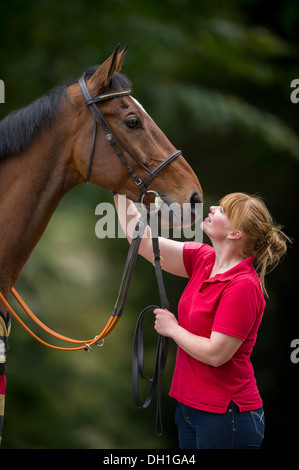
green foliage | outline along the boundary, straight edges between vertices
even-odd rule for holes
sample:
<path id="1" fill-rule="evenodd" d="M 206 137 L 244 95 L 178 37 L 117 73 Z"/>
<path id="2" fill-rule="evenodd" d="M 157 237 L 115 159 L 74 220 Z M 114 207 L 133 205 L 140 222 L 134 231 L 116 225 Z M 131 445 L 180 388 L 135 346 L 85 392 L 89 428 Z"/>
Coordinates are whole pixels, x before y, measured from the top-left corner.
<path id="1" fill-rule="evenodd" d="M 298 108 L 290 102 L 290 81 L 298 76 L 298 8 L 295 1 L 276 2 L 263 18 L 258 6 L 264 2 L 233 1 L 222 3 L 208 1 L 176 0 L 155 1 L 93 0 L 51 1 L 13 0 L 1 7 L 0 28 L 1 77 L 6 84 L 6 103 L 0 105 L 1 118 L 12 110 L 25 105 L 65 79 L 79 77 L 87 67 L 107 59 L 118 42 L 130 44 L 123 71 L 133 80 L 135 95 L 174 144 L 181 149 L 202 183 L 207 207 L 229 191 L 260 192 L 277 221 L 286 226 L 287 233 L 294 238 L 296 230 L 293 214 L 298 182 L 299 139 L 298 134 Z M 8 386 L 3 448 L 169 448 L 177 446 L 174 416 L 175 402 L 167 396 L 175 358 L 175 347 L 171 348 L 163 384 L 163 416 L 165 431 L 161 439 L 154 435 L 154 406 L 145 412 L 137 409 L 133 402 L 131 380 L 131 345 L 137 316 L 143 307 L 159 301 L 153 269 L 139 259 L 125 312 L 116 329 L 106 341 L 104 347 L 93 352 L 63 353 L 43 349 L 13 321 L 8 360 Z M 93 232 L 97 219 L 93 211 L 99 202 L 113 199 L 104 190 L 90 186 L 77 188 L 65 197 L 52 219 L 42 239 L 25 268 L 16 286 L 35 313 L 52 328 L 69 336 L 91 338 L 102 329 L 112 311 L 128 246 L 126 240 L 98 240 Z M 292 254 L 269 278 L 268 288 L 271 299 L 260 335 L 265 338 L 256 347 L 256 370 L 262 393 L 270 405 L 279 375 L 284 373 L 285 365 L 279 358 L 284 352 L 281 341 L 274 341 L 282 330 L 287 338 L 296 321 L 289 317 L 287 326 L 281 326 L 280 312 L 286 309 L 286 296 L 291 303 L 292 275 L 296 268 Z M 165 275 L 167 289 L 174 313 L 185 281 Z M 147 337 L 150 368 L 151 352 L 155 346 L 155 333 L 149 324 Z M 269 371 L 269 357 L 275 350 L 276 368 Z"/>

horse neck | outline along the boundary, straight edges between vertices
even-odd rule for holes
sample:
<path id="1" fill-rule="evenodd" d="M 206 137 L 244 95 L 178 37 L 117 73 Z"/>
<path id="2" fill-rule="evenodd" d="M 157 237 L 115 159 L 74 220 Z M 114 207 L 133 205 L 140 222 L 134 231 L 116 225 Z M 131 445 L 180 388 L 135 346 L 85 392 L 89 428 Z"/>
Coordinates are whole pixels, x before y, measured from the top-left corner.
<path id="1" fill-rule="evenodd" d="M 49 131 L 42 134 L 26 151 L 21 154 L 8 157 L 0 164 L 0 185 L 1 189 L 0 208 L 0 231 L 1 235 L 0 254 L 0 291 L 7 297 L 11 288 L 14 284 L 30 255 L 43 233 L 52 215 L 64 194 L 70 189 L 81 181 L 76 181 L 76 175 L 72 173 L 71 156 L 67 154 L 65 142 L 61 139 L 52 139 Z"/>

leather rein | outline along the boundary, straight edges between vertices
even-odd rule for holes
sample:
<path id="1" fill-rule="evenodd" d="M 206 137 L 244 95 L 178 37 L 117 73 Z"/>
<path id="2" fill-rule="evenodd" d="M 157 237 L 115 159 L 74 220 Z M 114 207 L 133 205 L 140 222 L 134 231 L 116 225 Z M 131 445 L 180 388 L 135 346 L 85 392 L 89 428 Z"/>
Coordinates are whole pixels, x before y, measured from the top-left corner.
<path id="1" fill-rule="evenodd" d="M 101 333 L 89 340 L 77 340 L 62 335 L 49 328 L 37 318 L 14 288 L 13 286 L 11 291 L 17 301 L 30 318 L 44 331 L 57 339 L 78 345 L 73 347 L 64 347 L 51 344 L 45 341 L 35 334 L 23 321 L 13 309 L 0 291 L 0 299 L 12 315 L 30 335 L 43 345 L 56 350 L 67 351 L 73 351 L 84 350 L 91 352 L 93 346 L 103 346 L 105 337 L 112 331 L 118 322 L 124 309 L 138 254 L 140 243 L 150 217 L 150 212 L 145 208 L 135 227 L 133 237 L 128 252 L 114 309 Z M 145 409 L 151 404 L 156 388 L 157 392 L 155 431 L 158 436 L 162 436 L 163 428 L 161 410 L 161 382 L 166 363 L 168 351 L 168 338 L 158 335 L 155 364 L 152 378 L 148 378 L 145 374 L 144 369 L 144 351 L 143 330 L 145 317 L 151 311 L 160 306 L 156 305 L 150 305 L 143 309 L 138 318 L 134 335 L 132 353 L 132 365 L 133 395 L 135 403 L 139 408 Z M 154 254 L 153 262 L 158 286 L 161 308 L 169 309 L 169 304 L 164 286 L 158 238 L 158 236 L 152 236 L 153 255 Z M 150 384 L 147 396 L 142 404 L 139 394 L 139 377 Z M 158 234 L 157 230 L 153 227 L 152 234 Z"/>
<path id="2" fill-rule="evenodd" d="M 43 345 L 56 350 L 71 351 L 86 350 L 90 353 L 92 346 L 103 346 L 105 337 L 112 331 L 118 322 L 124 309 L 132 277 L 138 254 L 140 243 L 150 217 L 150 213 L 145 207 L 135 228 L 131 244 L 129 248 L 115 305 L 113 310 L 103 330 L 92 339 L 86 340 L 73 339 L 60 334 L 51 329 L 38 319 L 26 304 L 13 286 L 11 290 L 12 294 L 29 317 L 44 331 L 57 339 L 71 343 L 77 346 L 69 347 L 56 346 L 45 341 L 35 334 L 22 320 L 9 304 L 0 291 L 0 299 L 12 315 L 30 335 Z M 78 80 L 87 104 L 93 116 L 94 124 L 93 138 L 86 179 L 86 183 L 89 182 L 95 146 L 97 127 L 99 121 L 108 141 L 112 146 L 116 154 L 125 166 L 129 174 L 140 189 L 140 196 L 139 200 L 143 201 L 143 197 L 149 193 L 154 193 L 159 196 L 155 191 L 147 190 L 148 186 L 156 174 L 180 155 L 181 151 L 177 150 L 158 165 L 152 172 L 136 157 L 129 150 L 120 140 L 95 103 L 110 99 L 130 95 L 131 90 L 109 93 L 91 98 L 85 82 L 85 75 Z M 150 379 L 145 375 L 143 361 L 144 351 L 143 332 L 144 320 L 147 313 L 159 307 L 155 305 L 150 305 L 141 312 L 138 318 L 134 335 L 132 355 L 133 392 L 135 404 L 140 408 L 146 408 L 150 405 L 156 388 L 157 392 L 156 423 L 155 430 L 157 435 L 162 435 L 163 431 L 161 413 L 161 380 L 166 362 L 168 350 L 168 338 L 158 336 L 155 365 L 153 375 Z M 157 230 L 152 230 L 152 242 L 154 258 L 153 258 L 161 305 L 161 308 L 169 309 L 169 304 L 164 286 L 158 239 Z M 140 178 L 128 162 L 118 144 L 120 144 L 124 150 L 148 175 L 145 181 Z M 143 404 L 139 398 L 138 381 L 139 376 L 144 380 L 150 383 L 149 391 Z"/>

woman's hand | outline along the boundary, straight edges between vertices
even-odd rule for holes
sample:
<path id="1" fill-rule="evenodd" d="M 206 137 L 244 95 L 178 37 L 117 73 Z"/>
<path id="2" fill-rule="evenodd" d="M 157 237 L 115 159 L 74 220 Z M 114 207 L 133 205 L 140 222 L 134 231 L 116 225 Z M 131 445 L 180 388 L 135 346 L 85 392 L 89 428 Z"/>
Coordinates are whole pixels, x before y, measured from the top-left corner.
<path id="1" fill-rule="evenodd" d="M 198 336 L 179 326 L 177 319 L 172 313 L 165 309 L 158 308 L 153 311 L 156 316 L 155 323 L 155 329 L 160 335 L 172 338 L 178 346 L 191 356 L 196 359 L 206 364 L 216 367 L 218 367 L 226 363 L 235 353 L 242 344 L 242 340 L 238 338 L 221 333 L 216 331 L 212 331 L 210 338 Z"/>
<path id="2" fill-rule="evenodd" d="M 163 258 L 163 270 L 182 277 L 188 277 L 183 259 L 183 254 L 184 242 L 174 240 L 162 237 L 159 237 L 159 245 L 161 258 Z M 124 196 L 115 195 L 114 199 L 120 222 L 130 244 L 132 241 L 132 237 L 135 225 L 140 217 L 140 215 L 134 203 Z M 141 241 L 138 253 L 152 263 L 153 258 L 152 237 L 150 226 L 147 226 Z"/>
<path id="3" fill-rule="evenodd" d="M 178 326 L 178 322 L 176 318 L 172 313 L 165 309 L 162 309 L 156 308 L 153 313 L 156 315 L 155 324 L 154 326 L 156 331 L 161 335 L 167 337 L 172 337 L 172 336 L 174 329 Z"/>

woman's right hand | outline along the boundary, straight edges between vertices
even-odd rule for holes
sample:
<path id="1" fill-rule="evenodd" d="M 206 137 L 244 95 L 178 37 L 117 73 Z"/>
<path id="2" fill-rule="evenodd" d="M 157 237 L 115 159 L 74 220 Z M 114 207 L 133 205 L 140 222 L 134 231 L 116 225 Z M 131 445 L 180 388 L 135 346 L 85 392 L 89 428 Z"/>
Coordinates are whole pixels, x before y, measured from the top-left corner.
<path id="1" fill-rule="evenodd" d="M 159 237 L 159 244 L 162 269 L 177 276 L 188 277 L 184 264 L 183 257 L 183 252 L 184 242 L 175 241 L 167 238 Z M 114 199 L 116 208 L 121 225 L 130 243 L 132 240 L 132 228 L 136 223 L 140 216 L 140 215 L 134 203 L 126 197 L 125 200 L 126 206 L 124 211 L 124 206 L 119 204 L 119 196 L 115 194 Z M 139 254 L 152 263 L 153 258 L 153 254 L 151 234 L 151 230 L 149 226 L 147 226 L 140 244 Z"/>

